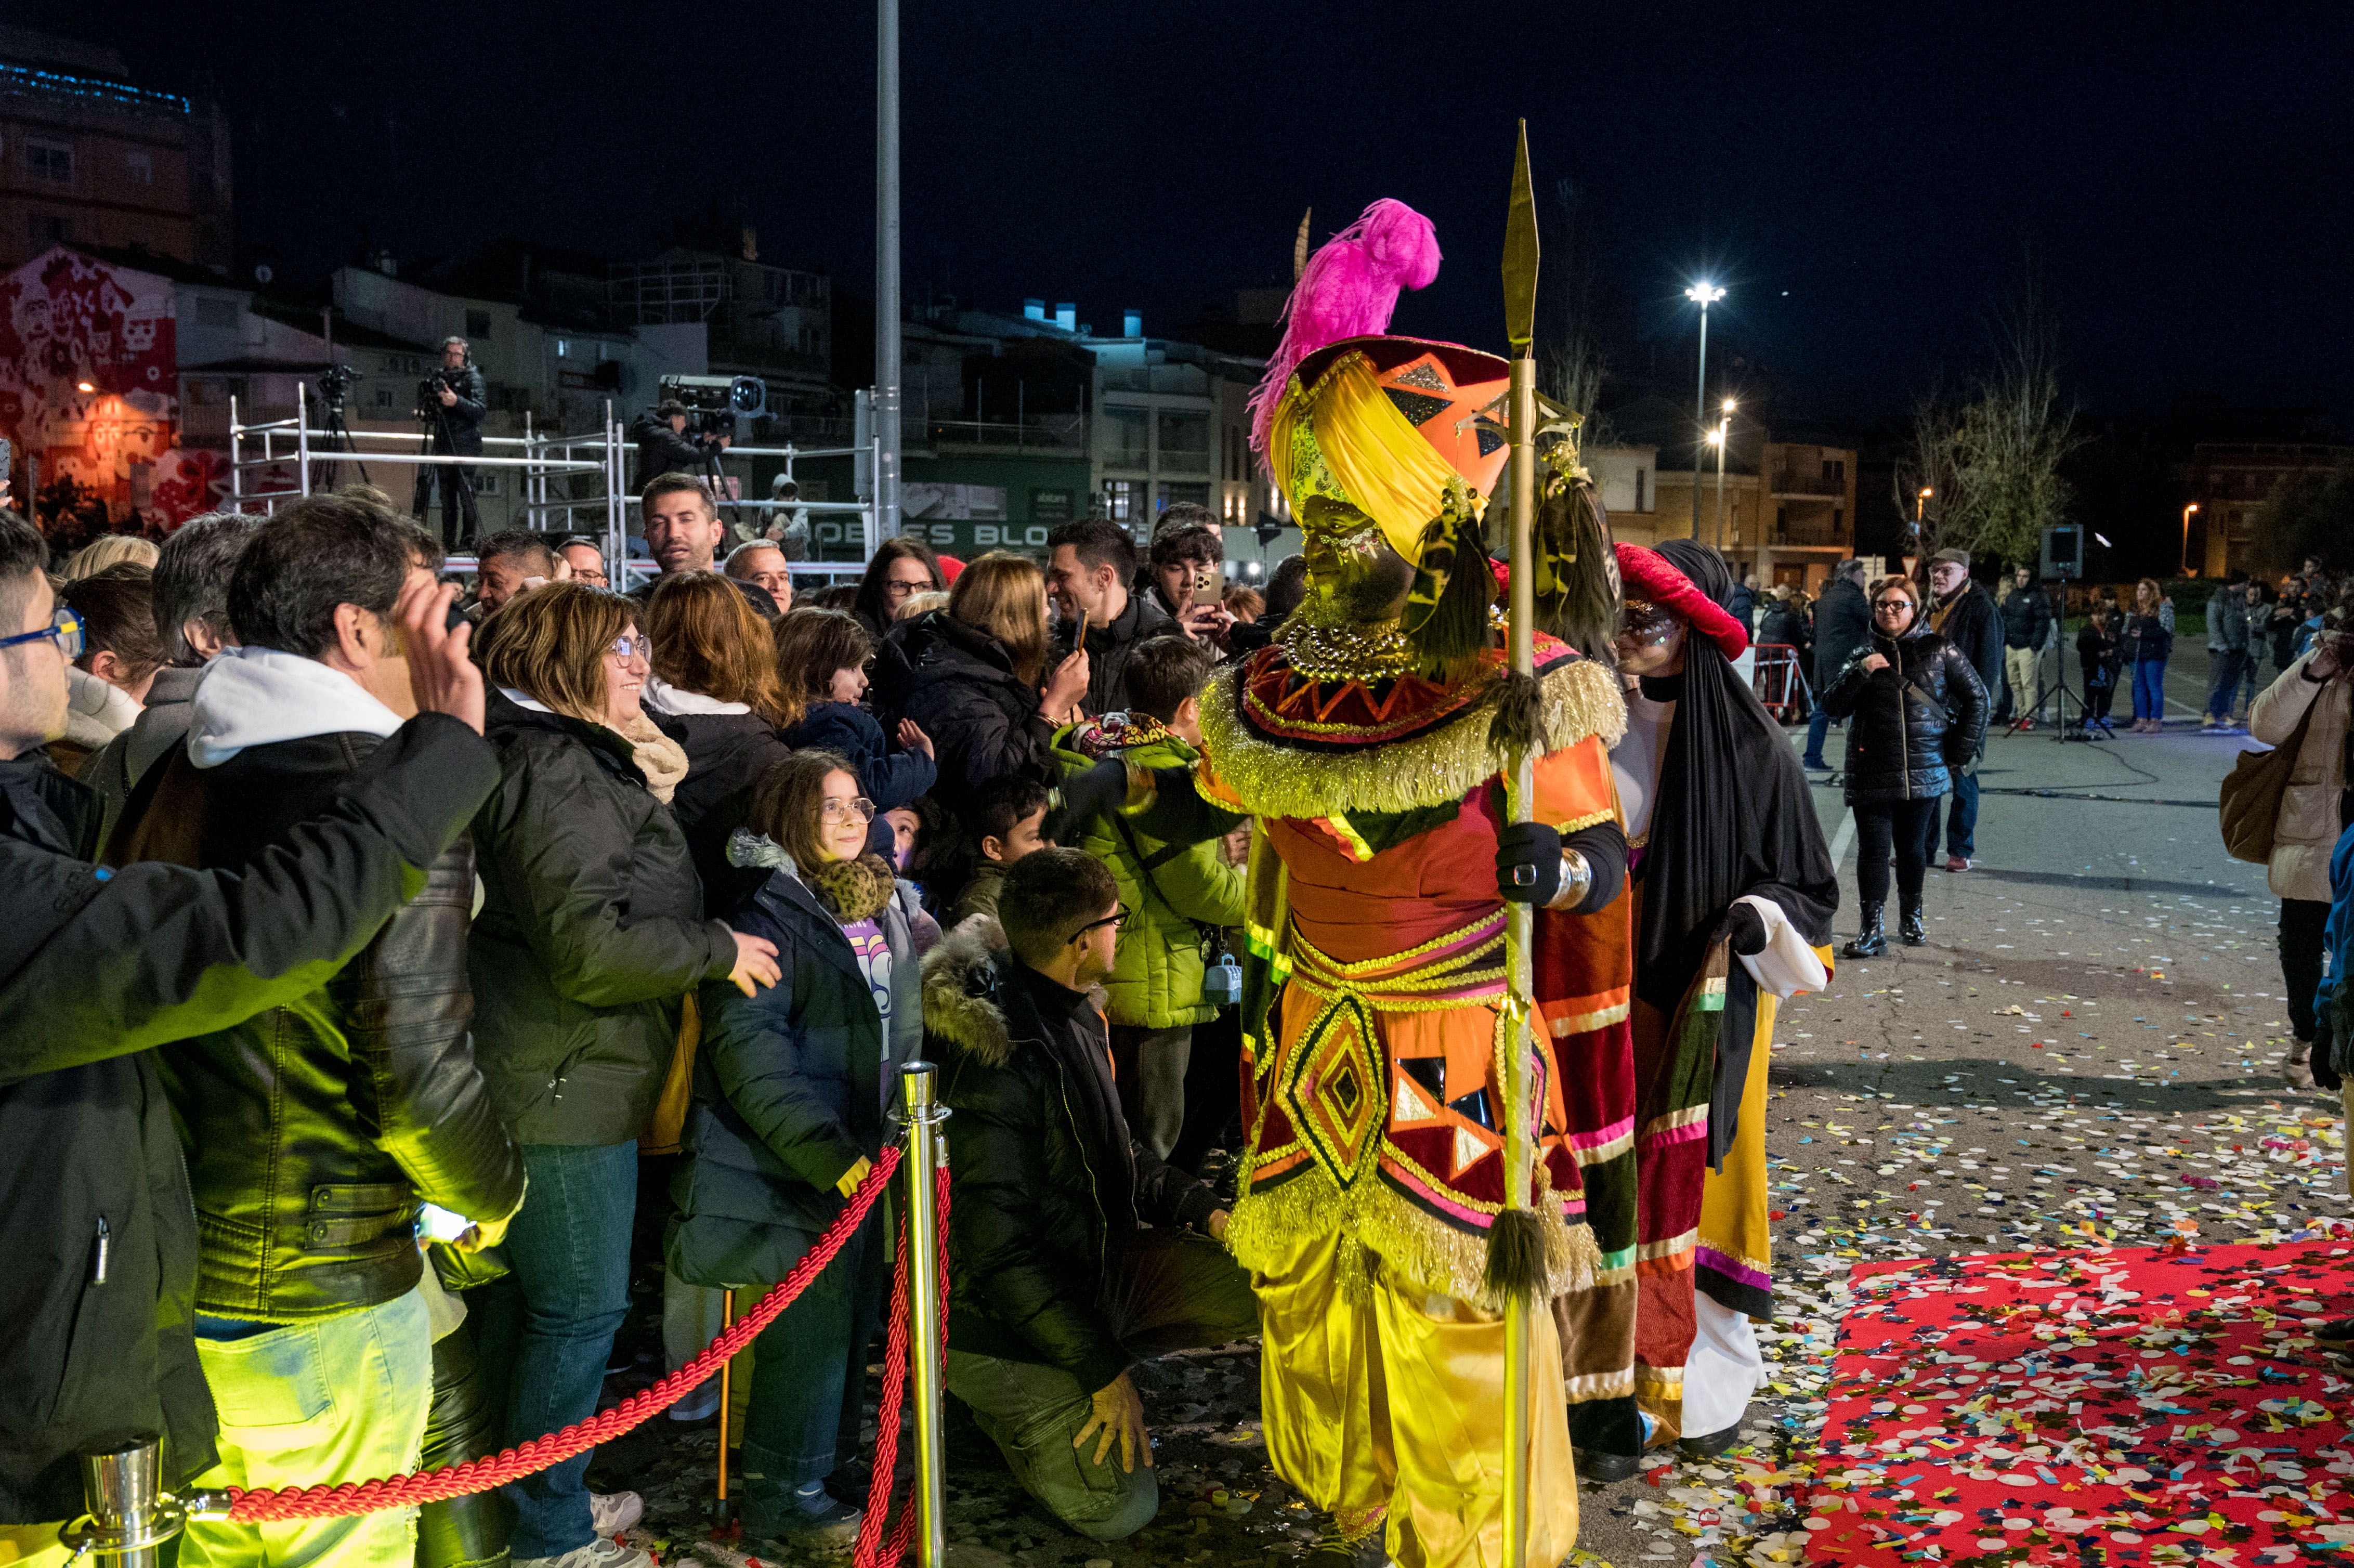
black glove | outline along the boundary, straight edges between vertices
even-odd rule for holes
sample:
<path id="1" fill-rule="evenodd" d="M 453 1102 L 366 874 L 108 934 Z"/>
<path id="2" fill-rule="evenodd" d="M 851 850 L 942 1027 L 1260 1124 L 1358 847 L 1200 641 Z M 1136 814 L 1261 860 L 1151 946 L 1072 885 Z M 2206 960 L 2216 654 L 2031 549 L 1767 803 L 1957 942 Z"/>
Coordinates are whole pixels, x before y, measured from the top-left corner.
<path id="1" fill-rule="evenodd" d="M 1065 779 L 1059 789 L 1060 800 L 1051 817 L 1055 842 L 1075 843 L 1082 829 L 1098 815 L 1120 806 L 1129 793 L 1127 764 L 1117 758 L 1109 758 Z"/>
<path id="2" fill-rule="evenodd" d="M 1499 894 L 1507 900 L 1543 907 L 1559 891 L 1564 870 L 1560 836 L 1556 829 L 1537 822 L 1509 823 L 1499 832 L 1495 859 Z"/>
<path id="3" fill-rule="evenodd" d="M 1735 902 L 1729 910 L 1725 924 L 1730 947 L 1736 955 L 1754 956 L 1763 951 L 1767 944 L 1767 929 L 1761 914 L 1755 906 L 1746 902 Z"/>

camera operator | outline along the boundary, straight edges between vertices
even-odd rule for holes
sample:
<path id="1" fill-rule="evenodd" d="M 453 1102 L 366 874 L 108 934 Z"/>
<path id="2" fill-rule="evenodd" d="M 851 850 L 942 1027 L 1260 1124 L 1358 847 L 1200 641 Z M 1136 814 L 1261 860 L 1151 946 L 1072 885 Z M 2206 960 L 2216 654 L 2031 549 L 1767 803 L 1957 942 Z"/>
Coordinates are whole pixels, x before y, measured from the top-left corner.
<path id="1" fill-rule="evenodd" d="M 638 446 L 636 478 L 641 488 L 655 477 L 678 472 L 706 478 L 707 459 L 732 444 L 730 436 L 690 429 L 695 416 L 682 401 L 665 400 L 651 414 L 641 415 L 631 425 L 631 434 Z"/>
<path id="2" fill-rule="evenodd" d="M 482 452 L 482 426 L 488 409 L 485 380 L 472 363 L 466 339 L 453 335 L 443 340 L 441 365 L 419 385 L 419 414 L 428 427 L 428 453 L 478 456 Z M 412 515 L 425 519 L 437 484 L 441 493 L 442 537 L 445 548 L 455 550 L 471 542 L 480 533 L 471 465 L 424 465 L 419 468 Z"/>

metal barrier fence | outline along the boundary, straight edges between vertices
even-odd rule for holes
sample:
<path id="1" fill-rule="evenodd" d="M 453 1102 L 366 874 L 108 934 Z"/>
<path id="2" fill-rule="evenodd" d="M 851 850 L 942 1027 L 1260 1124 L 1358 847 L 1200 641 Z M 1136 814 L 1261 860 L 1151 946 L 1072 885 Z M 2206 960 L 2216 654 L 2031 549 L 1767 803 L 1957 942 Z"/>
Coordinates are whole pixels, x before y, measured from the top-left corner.
<path id="1" fill-rule="evenodd" d="M 240 419 L 237 397 L 229 399 L 229 511 L 273 511 L 276 505 L 340 482 L 343 465 L 514 471 L 522 485 L 521 524 L 537 533 L 599 536 L 615 588 L 626 589 L 635 578 L 653 575 L 653 562 L 628 556 L 631 510 L 641 503 L 626 468 L 634 446 L 609 398 L 598 430 L 574 433 L 537 431 L 526 412 L 521 436 L 483 436 L 481 455 L 432 451 L 427 431 L 353 429 L 333 409 L 314 406 L 315 391 L 300 382 L 295 417 L 248 424 Z M 718 503 L 728 512 L 856 518 L 862 547 L 856 567 L 872 557 L 881 540 L 872 499 L 836 503 L 719 494 Z M 778 459 L 788 481 L 799 461 L 848 456 L 864 476 L 872 474 L 875 440 L 833 447 L 728 447 L 696 478 L 744 479 L 726 471 L 729 463 Z M 822 562 L 795 563 L 809 575 L 838 576 Z M 652 476 L 634 475 L 637 485 Z"/>

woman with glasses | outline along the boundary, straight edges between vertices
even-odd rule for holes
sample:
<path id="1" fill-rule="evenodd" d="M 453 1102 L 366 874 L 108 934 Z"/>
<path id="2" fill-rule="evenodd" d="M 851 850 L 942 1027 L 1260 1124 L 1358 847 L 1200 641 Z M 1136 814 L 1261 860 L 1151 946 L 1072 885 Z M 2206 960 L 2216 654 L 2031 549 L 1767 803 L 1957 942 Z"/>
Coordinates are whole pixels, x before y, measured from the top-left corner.
<path id="1" fill-rule="evenodd" d="M 489 693 L 485 735 L 499 754 L 502 780 L 472 825 L 482 902 L 468 939 L 477 1058 L 503 1121 L 523 1155 L 530 1187 L 507 1237 L 511 1277 L 474 1294 L 504 1293 L 482 1321 L 482 1361 L 512 1372 L 504 1436 L 517 1444 L 592 1415 L 616 1332 L 626 1313 L 639 1149 L 675 1053 L 686 1001 L 705 980 L 727 981 L 748 996 L 778 979 L 774 943 L 704 916 L 702 890 L 683 833 L 648 771 L 648 748 L 625 737 L 640 728 L 650 661 L 630 599 L 575 584 L 556 582 L 511 600 L 483 623 L 476 642 Z M 646 1568 L 642 1553 L 612 1544 L 615 1505 L 586 1491 L 586 1455 L 504 1489 L 515 1511 L 513 1559 L 570 1568 Z"/>
<path id="2" fill-rule="evenodd" d="M 883 542 L 870 561 L 852 605 L 852 612 L 879 645 L 896 620 L 907 599 L 917 593 L 945 590 L 949 586 L 933 550 L 920 539 L 902 535 Z"/>
<path id="3" fill-rule="evenodd" d="M 798 753 L 764 773 L 730 857 L 765 878 L 733 915 L 737 927 L 774 942 L 782 975 L 775 987 L 748 997 L 706 984 L 705 1022 L 682 1165 L 673 1190 L 682 1214 L 668 1241 L 670 1277 L 701 1287 L 750 1287 L 756 1297 L 786 1275 L 839 1213 L 894 1132 L 899 1065 L 917 1054 L 921 1038 L 918 955 L 929 918 L 867 840 L 875 810 L 843 758 L 814 749 Z M 860 1510 L 824 1486 L 856 1453 L 867 1348 L 880 1297 L 884 1255 L 878 1210 L 835 1260 L 757 1341 L 744 1437 L 743 1520 L 747 1539 L 809 1550 L 846 1546 L 856 1537 Z"/>
<path id="4" fill-rule="evenodd" d="M 1835 718 L 1849 719 L 1844 793 L 1857 823 L 1860 934 L 1841 949 L 1847 958 L 1875 958 L 1888 951 L 1882 924 L 1893 857 L 1901 904 L 1900 936 L 1911 947 L 1926 942 L 1922 891 L 1938 800 L 1953 789 L 1955 778 L 1975 768 L 1982 750 L 1989 705 L 1986 687 L 1969 660 L 1921 620 L 1918 589 L 1906 577 L 1887 577 L 1872 586 L 1871 633 L 1821 697 L 1822 706 Z"/>

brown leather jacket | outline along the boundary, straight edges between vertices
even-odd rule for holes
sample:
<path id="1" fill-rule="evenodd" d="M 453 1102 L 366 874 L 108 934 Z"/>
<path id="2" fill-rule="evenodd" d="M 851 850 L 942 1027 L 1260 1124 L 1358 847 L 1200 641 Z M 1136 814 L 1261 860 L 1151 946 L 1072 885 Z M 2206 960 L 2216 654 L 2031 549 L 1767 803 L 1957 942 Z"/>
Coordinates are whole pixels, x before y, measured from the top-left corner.
<path id="1" fill-rule="evenodd" d="M 525 1184 L 521 1160 L 495 1117 L 472 1054 L 466 943 L 473 880 L 472 846 L 463 837 L 429 867 L 413 897 L 345 963 L 320 966 L 318 987 L 297 1002 L 159 1052 L 164 1086 L 186 1152 L 201 1243 L 196 1310 L 213 1316 L 278 1323 L 319 1319 L 395 1299 L 418 1285 L 421 1263 L 413 1231 L 420 1201 L 479 1220 L 505 1219 L 519 1205 Z M 111 861 L 164 860 L 203 868 L 240 866 L 257 858 L 345 790 L 378 740 L 348 732 L 251 747 L 216 768 L 198 769 L 178 750 L 140 781 L 107 853 Z"/>

